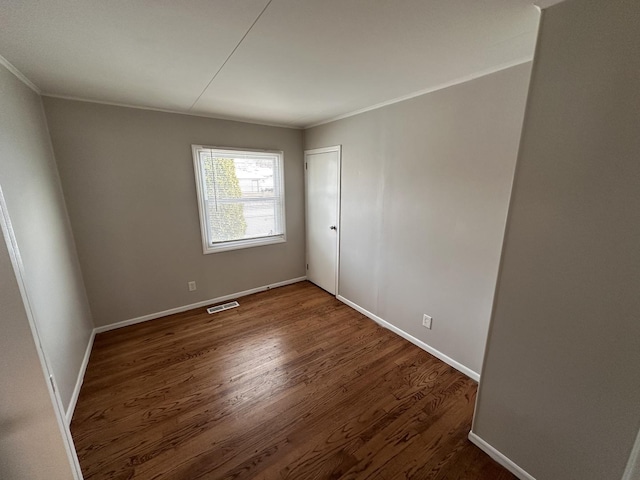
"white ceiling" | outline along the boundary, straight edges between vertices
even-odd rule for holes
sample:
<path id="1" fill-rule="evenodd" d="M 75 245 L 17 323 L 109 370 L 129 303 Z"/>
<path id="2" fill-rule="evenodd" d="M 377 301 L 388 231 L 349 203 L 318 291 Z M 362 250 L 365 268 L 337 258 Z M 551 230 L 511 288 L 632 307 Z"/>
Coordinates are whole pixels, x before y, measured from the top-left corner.
<path id="1" fill-rule="evenodd" d="M 304 127 L 376 105 L 450 84 L 532 59 L 540 13 L 530 0 L 117 0 L 0 0 L 0 53 L 45 94 L 263 123 Z"/>

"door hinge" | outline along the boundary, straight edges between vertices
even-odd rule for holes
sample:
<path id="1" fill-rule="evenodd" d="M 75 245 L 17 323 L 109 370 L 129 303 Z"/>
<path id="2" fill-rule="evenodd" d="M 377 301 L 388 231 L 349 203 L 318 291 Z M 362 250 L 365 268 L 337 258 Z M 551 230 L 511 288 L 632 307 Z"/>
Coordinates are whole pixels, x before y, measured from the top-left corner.
<path id="1" fill-rule="evenodd" d="M 309 265 L 307 262 L 306 267 L 307 271 L 309 269 Z"/>
<path id="2" fill-rule="evenodd" d="M 308 168 L 308 164 L 309 163 L 305 162 L 305 170 L 309 169 Z"/>
<path id="3" fill-rule="evenodd" d="M 56 389 L 54 380 L 53 375 L 49 375 L 49 379 L 53 390 L 55 393 Z"/>

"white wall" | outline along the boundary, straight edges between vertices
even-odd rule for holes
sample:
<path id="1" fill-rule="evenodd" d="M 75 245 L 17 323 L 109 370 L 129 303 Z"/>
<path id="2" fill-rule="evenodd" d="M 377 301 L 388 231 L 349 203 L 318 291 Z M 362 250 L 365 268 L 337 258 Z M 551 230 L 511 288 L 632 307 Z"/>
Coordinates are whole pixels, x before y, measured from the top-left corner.
<path id="1" fill-rule="evenodd" d="M 106 325 L 298 277 L 304 276 L 304 188 L 301 131 L 238 122 L 57 99 L 44 97 L 44 102 L 52 138 L 93 316 L 97 325 Z M 287 243 L 203 255 L 191 148 L 192 144 L 279 150 L 283 150 L 286 199 Z M 186 282 L 197 281 L 197 290 L 189 293 Z"/>
<path id="2" fill-rule="evenodd" d="M 0 185 L 2 186 L 25 268 L 25 280 L 44 348 L 52 368 L 60 395 L 65 406 L 69 404 L 93 327 L 74 242 L 69 223 L 40 97 L 2 66 L 0 70 Z"/>
<path id="3" fill-rule="evenodd" d="M 530 64 L 524 64 L 455 86 L 305 131 L 305 149 L 341 144 L 343 153 L 342 172 L 341 253 L 339 294 L 476 372 L 480 370 L 489 320 L 508 203 L 529 80 Z M 432 330 L 426 330 L 421 324 L 423 312 L 434 317 Z"/>
<path id="4" fill-rule="evenodd" d="M 539 480 L 620 480 L 640 425 L 640 4 L 635 0 L 568 0 L 544 11 L 533 73 L 504 246 L 500 276 L 473 429 L 475 434 Z"/>

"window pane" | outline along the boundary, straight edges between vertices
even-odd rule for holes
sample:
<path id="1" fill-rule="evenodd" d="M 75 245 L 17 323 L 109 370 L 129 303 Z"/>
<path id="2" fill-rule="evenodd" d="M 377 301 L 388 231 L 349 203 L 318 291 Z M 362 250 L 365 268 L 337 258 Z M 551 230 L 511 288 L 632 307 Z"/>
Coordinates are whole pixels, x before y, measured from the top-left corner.
<path id="1" fill-rule="evenodd" d="M 233 160 L 236 166 L 236 171 L 243 197 L 261 197 L 274 195 L 274 178 L 277 173 L 276 157 L 268 157 L 266 158 L 257 158 L 253 159 L 247 158 L 238 158 Z"/>
<path id="2" fill-rule="evenodd" d="M 203 160 L 203 176 L 206 192 L 206 208 L 209 236 L 209 240 L 213 243 L 229 241 L 244 238 L 246 230 L 246 223 L 242 204 L 227 201 L 235 198 L 239 199 L 242 195 L 238 179 L 236 175 L 236 169 L 233 159 L 223 158 L 213 158 L 209 155 Z"/>
<path id="3" fill-rule="evenodd" d="M 244 209 L 242 203 L 226 203 L 211 201 L 208 204 L 208 217 L 210 237 L 210 242 L 215 243 L 229 241 L 245 238 L 246 226 L 246 222 L 244 218 Z"/>
<path id="4" fill-rule="evenodd" d="M 252 238 L 275 235 L 279 234 L 276 225 L 276 202 L 273 200 L 264 200 L 262 201 L 248 202 L 244 204 L 245 218 L 247 226 L 245 236 L 245 238 Z"/>

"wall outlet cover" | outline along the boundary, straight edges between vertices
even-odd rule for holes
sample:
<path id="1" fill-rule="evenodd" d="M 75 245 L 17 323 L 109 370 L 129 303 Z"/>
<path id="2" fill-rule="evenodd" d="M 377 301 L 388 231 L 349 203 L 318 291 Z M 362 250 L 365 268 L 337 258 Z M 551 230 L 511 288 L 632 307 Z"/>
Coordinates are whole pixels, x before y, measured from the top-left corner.
<path id="1" fill-rule="evenodd" d="M 432 327 L 432 317 L 428 315 L 424 314 L 423 317 L 422 325 L 428 329 L 431 329 Z"/>

